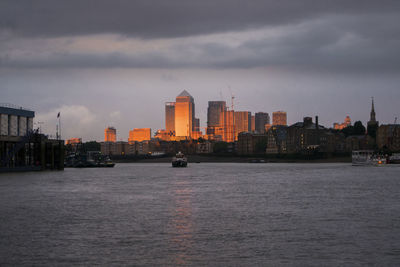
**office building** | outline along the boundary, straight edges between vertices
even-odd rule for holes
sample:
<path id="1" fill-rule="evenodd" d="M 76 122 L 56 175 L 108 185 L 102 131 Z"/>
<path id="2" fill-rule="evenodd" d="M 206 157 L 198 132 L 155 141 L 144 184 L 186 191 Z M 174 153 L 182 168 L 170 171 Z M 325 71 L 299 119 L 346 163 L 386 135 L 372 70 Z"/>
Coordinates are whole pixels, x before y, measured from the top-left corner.
<path id="1" fill-rule="evenodd" d="M 165 129 L 167 132 L 174 133 L 175 131 L 175 102 L 167 102 L 165 105 Z"/>
<path id="2" fill-rule="evenodd" d="M 232 110 L 227 110 L 227 108 L 224 112 L 223 117 L 223 124 L 222 122 L 223 127 L 219 129 L 221 129 L 222 136 L 222 140 L 225 142 L 234 142 L 235 140 L 235 112 Z M 218 134 L 219 134 L 219 132 L 215 133 Z"/>
<path id="3" fill-rule="evenodd" d="M 107 142 L 116 142 L 116 129 L 113 127 L 107 127 L 105 130 L 105 137 L 104 141 Z"/>
<path id="4" fill-rule="evenodd" d="M 235 111 L 234 114 L 234 128 L 235 134 L 234 132 L 235 138 L 236 141 L 239 133 L 243 132 L 247 132 L 251 131 L 251 112 L 247 111 Z"/>
<path id="5" fill-rule="evenodd" d="M 150 141 L 151 139 L 151 128 L 136 128 L 130 131 L 129 132 L 129 138 L 128 140 L 130 144 L 134 142 Z"/>
<path id="6" fill-rule="evenodd" d="M 273 120 L 272 124 L 275 125 L 281 125 L 286 126 L 287 124 L 287 113 L 283 111 L 275 111 L 277 112 L 273 112 L 272 119 Z"/>
<path id="7" fill-rule="evenodd" d="M 224 130 L 224 113 L 226 109 L 226 102 L 224 101 L 209 101 L 208 103 L 207 118 L 207 132 L 206 132 L 210 139 L 221 141 L 223 140 Z"/>
<path id="8" fill-rule="evenodd" d="M 266 128 L 265 125 L 270 124 L 270 118 L 268 113 L 262 112 L 259 112 L 255 113 L 255 131 L 258 133 L 264 133 L 266 132 Z"/>
<path id="9" fill-rule="evenodd" d="M 195 123 L 194 125 L 195 115 L 195 106 L 193 97 L 185 90 L 176 97 L 175 108 L 175 133 L 176 137 L 185 139 L 190 138 L 194 129 Z"/>
<path id="10" fill-rule="evenodd" d="M 224 101 L 208 101 L 207 120 L 207 127 L 220 127 L 221 125 L 222 118 L 221 117 L 226 108 L 226 102 Z"/>

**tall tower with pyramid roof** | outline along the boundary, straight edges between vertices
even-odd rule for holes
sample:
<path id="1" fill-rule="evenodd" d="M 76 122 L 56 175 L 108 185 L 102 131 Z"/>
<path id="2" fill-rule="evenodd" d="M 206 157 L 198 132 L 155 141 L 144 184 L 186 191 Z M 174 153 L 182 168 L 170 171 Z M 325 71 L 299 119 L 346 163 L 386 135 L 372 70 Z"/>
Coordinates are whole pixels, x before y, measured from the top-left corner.
<path id="1" fill-rule="evenodd" d="M 195 108 L 194 99 L 185 89 L 176 97 L 175 108 L 175 133 L 176 137 L 191 137 L 194 130 L 195 114 Z"/>

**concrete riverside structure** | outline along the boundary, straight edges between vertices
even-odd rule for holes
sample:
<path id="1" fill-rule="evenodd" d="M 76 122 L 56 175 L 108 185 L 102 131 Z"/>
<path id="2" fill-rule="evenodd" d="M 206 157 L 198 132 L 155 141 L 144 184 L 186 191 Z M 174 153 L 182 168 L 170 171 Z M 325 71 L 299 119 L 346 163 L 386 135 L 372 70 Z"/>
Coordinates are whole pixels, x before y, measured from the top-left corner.
<path id="1" fill-rule="evenodd" d="M 26 171 L 52 169 L 57 169 L 62 170 L 64 167 L 64 140 L 53 140 L 49 139 L 44 135 L 39 133 L 38 130 L 33 130 L 33 120 L 35 113 L 32 111 L 11 105 L 2 104 L 0 107 L 0 172 L 21 171 Z"/>

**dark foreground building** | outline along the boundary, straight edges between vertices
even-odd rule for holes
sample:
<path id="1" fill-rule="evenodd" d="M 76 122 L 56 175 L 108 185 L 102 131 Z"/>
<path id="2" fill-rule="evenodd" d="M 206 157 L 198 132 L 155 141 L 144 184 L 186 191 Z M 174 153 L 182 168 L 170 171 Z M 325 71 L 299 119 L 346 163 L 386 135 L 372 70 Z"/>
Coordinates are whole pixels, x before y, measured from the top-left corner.
<path id="1" fill-rule="evenodd" d="M 52 169 L 61 170 L 64 168 L 64 141 L 51 139 L 46 136 L 33 129 L 33 124 L 34 112 L 29 110 L 8 105 L 2 105 L 0 108 L 0 172 L 21 171 L 26 171 Z"/>

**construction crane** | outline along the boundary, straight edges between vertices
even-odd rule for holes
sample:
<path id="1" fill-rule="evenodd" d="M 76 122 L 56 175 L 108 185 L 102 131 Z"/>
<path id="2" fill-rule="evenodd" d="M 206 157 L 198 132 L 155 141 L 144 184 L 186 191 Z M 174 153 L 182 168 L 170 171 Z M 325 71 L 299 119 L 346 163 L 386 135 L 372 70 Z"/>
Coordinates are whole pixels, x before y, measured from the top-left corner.
<path id="1" fill-rule="evenodd" d="M 230 86 L 228 86 L 231 97 L 231 109 L 233 112 L 234 108 L 234 101 L 235 97 L 232 92 Z"/>

